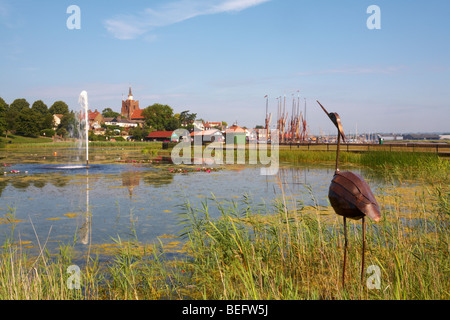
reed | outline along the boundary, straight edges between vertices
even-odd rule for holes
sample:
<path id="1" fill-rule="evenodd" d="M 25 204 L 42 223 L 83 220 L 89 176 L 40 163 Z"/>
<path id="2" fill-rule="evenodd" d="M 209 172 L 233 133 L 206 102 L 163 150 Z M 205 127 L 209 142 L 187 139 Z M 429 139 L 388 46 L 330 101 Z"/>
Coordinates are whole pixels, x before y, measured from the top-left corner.
<path id="1" fill-rule="evenodd" d="M 341 285 L 341 272 L 343 253 L 343 238 L 342 219 L 335 214 L 331 208 L 319 206 L 311 188 L 307 189 L 309 205 L 289 195 L 280 182 L 282 197 L 272 203 L 255 203 L 250 196 L 244 194 L 240 200 L 219 201 L 212 196 L 195 207 L 186 199 L 178 219 L 182 229 L 179 235 L 184 247 L 178 258 L 169 258 L 170 248 L 161 241 L 156 244 L 143 244 L 138 240 L 132 224 L 127 239 L 112 238 L 111 250 L 100 264 L 98 256 L 101 252 L 94 250 L 87 257 L 79 257 L 73 249 L 76 237 L 68 244 L 62 244 L 55 254 L 46 251 L 46 240 L 36 238 L 38 254 L 33 256 L 20 245 L 20 237 L 15 234 L 16 221 L 14 209 L 10 209 L 4 220 L 10 225 L 10 233 L 5 236 L 0 257 L 0 299 L 94 300 L 181 299 L 283 299 L 362 299 L 385 300 L 399 299 L 410 300 L 450 299 L 450 265 L 450 219 L 449 202 L 450 190 L 447 183 L 440 182 L 425 184 L 389 183 L 375 192 L 383 215 L 380 223 L 367 222 L 366 273 L 364 281 L 360 282 L 361 223 L 349 222 L 349 243 L 346 286 Z M 77 263 L 81 270 L 81 289 L 69 290 L 67 267 Z M 417 162 L 411 162 L 407 165 L 423 169 L 426 165 L 437 166 L 431 172 L 448 165 L 427 158 Z M 218 217 L 211 215 L 212 204 L 220 212 Z"/>
<path id="2" fill-rule="evenodd" d="M 205 299 L 401 299 L 448 299 L 450 295 L 448 286 L 450 261 L 449 257 L 449 214 L 427 204 L 427 200 L 440 201 L 432 194 L 417 195 L 417 201 L 412 201 L 406 209 L 402 203 L 405 195 L 397 189 L 398 194 L 387 196 L 382 200 L 383 221 L 379 224 L 369 224 L 367 235 L 368 250 L 366 254 L 366 266 L 374 266 L 361 284 L 359 274 L 361 242 L 360 223 L 351 224 L 349 239 L 350 244 L 348 260 L 349 264 L 345 290 L 341 287 L 340 278 L 343 240 L 341 221 L 328 209 L 316 207 L 300 207 L 296 204 L 287 204 L 283 199 L 274 206 L 275 215 L 269 209 L 265 214 L 258 210 L 244 210 L 233 204 L 220 208 L 221 216 L 216 221 L 210 218 L 207 202 L 197 209 L 188 207 L 183 222 L 188 226 L 183 234 L 188 237 L 193 258 L 190 264 L 194 267 L 195 279 L 202 279 L 196 284 Z"/>

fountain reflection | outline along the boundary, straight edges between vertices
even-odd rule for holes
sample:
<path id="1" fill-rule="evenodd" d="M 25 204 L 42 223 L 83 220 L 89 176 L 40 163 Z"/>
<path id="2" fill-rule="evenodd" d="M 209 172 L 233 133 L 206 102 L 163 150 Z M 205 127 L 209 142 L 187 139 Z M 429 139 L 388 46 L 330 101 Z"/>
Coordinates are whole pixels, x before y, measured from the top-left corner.
<path id="1" fill-rule="evenodd" d="M 84 211 L 82 215 L 83 217 L 83 223 L 78 232 L 79 232 L 81 240 L 82 245 L 88 245 L 90 242 L 92 226 L 92 215 L 90 210 L 89 201 L 89 172 L 90 171 L 86 170 L 86 208 L 85 213 Z"/>

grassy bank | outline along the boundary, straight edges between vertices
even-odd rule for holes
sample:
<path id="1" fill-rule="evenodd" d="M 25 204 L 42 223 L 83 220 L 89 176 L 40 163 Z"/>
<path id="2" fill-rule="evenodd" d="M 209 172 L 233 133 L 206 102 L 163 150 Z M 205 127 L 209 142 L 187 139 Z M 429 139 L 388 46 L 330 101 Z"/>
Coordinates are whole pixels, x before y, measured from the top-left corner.
<path id="1" fill-rule="evenodd" d="M 38 256 L 29 253 L 15 231 L 16 220 L 12 209 L 0 222 L 10 225 L 10 233 L 5 236 L 0 253 L 0 299 L 88 299 L 92 300 L 119 299 L 285 299 L 450 299 L 450 214 L 449 161 L 432 154 L 384 152 L 374 152 L 359 154 L 341 153 L 342 166 L 364 166 L 382 173 L 388 183 L 375 194 L 383 212 L 380 223 L 367 222 L 366 268 L 374 266 L 360 283 L 361 223 L 349 221 L 349 248 L 345 289 L 341 284 L 341 270 L 343 254 L 343 240 L 342 219 L 335 215 L 330 207 L 308 206 L 287 194 L 276 202 L 267 204 L 255 204 L 246 195 L 239 201 L 216 201 L 213 197 L 194 208 L 187 199 L 178 222 L 185 228 L 179 236 L 161 240 L 157 245 L 142 244 L 132 231 L 127 239 L 113 239 L 112 243 L 93 247 L 85 257 L 74 251 L 75 235 L 72 243 L 61 244 L 57 253 L 50 254 L 45 247 L 46 239 L 36 239 L 35 245 L 39 250 Z M 301 152 L 280 150 L 280 161 L 292 163 L 322 163 L 328 165 L 334 163 L 334 152 Z M 67 285 L 71 275 L 67 269 L 73 265 L 80 265 L 80 289 L 71 290 Z M 220 218 L 212 218 L 209 208 L 213 205 L 220 210 Z M 159 152 L 161 146 L 156 144 L 145 153 L 152 156 Z M 366 283 L 375 278 L 374 289 L 370 289 Z M 309 189 L 312 203 L 318 203 Z M 173 259 L 173 253 L 182 255 Z"/>
<path id="2" fill-rule="evenodd" d="M 31 257 L 14 234 L 14 214 L 10 214 L 11 233 L 3 243 L 0 259 L 0 299 L 126 299 L 332 299 L 449 299 L 450 265 L 450 213 L 448 188 L 443 190 L 421 186 L 388 185 L 377 194 L 383 216 L 378 225 L 369 220 L 367 225 L 366 268 L 374 266 L 360 283 L 361 224 L 357 222 L 349 222 L 349 245 L 346 286 L 341 286 L 341 270 L 343 254 L 342 220 L 329 208 L 317 206 L 307 206 L 286 196 L 276 202 L 265 205 L 253 203 L 249 197 L 244 196 L 240 201 L 218 202 L 213 197 L 198 207 L 192 207 L 187 199 L 179 221 L 184 228 L 179 237 L 158 245 L 143 245 L 132 232 L 129 239 L 116 239 L 110 244 L 93 248 L 88 256 L 78 257 L 71 244 L 61 245 L 58 254 L 49 254 L 45 249 L 45 240 L 38 241 L 41 254 L 37 257 Z M 70 290 L 67 286 L 70 275 L 67 268 L 75 262 L 80 265 L 80 290 Z M 214 220 L 208 212 L 211 205 L 218 206 L 221 216 Z M 184 258 L 167 258 L 174 252 L 183 253 Z M 374 289 L 370 289 L 366 283 L 375 278 Z M 107 254 L 100 264 L 97 254 Z"/>
<path id="3" fill-rule="evenodd" d="M 36 138 L 25 137 L 16 135 L 8 135 L 8 138 L 0 137 L 0 147 L 7 149 L 49 148 L 70 148 L 75 146 L 77 142 L 73 139 L 69 139 L 64 141 L 55 141 L 51 138 L 42 137 Z M 156 144 L 158 145 L 162 145 L 161 143 L 145 142 L 117 141 L 90 141 L 90 147 L 136 147 L 143 148 L 148 147 Z"/>
<path id="4" fill-rule="evenodd" d="M 429 153 L 395 152 L 381 151 L 371 151 L 362 153 L 340 152 L 340 162 L 341 166 L 358 165 L 373 169 L 389 177 L 396 177 L 404 179 L 414 179 L 416 178 L 428 180 L 433 183 L 441 181 L 446 182 L 450 182 L 450 161 L 435 154 Z M 335 162 L 336 152 L 312 151 L 307 152 L 303 151 L 298 151 L 280 150 L 279 154 L 280 162 L 287 162 L 297 164 L 305 163 L 326 164 L 333 165 Z"/>

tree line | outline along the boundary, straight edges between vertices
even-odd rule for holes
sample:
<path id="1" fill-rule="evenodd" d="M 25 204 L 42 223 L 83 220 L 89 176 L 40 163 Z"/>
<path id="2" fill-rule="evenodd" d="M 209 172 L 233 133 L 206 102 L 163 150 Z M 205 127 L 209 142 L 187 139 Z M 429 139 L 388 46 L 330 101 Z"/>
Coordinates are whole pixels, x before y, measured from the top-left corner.
<path id="1" fill-rule="evenodd" d="M 184 128 L 190 131 L 193 131 L 193 124 L 196 119 L 197 115 L 196 113 L 191 113 L 188 109 L 180 113 L 174 113 L 174 110 L 170 106 L 156 103 L 144 109 L 142 113 L 144 120 L 144 126 L 135 128 L 130 130 L 130 134 L 134 139 L 139 140 L 144 139 L 150 132 L 157 131 L 174 131 L 179 128 Z"/>
<path id="2" fill-rule="evenodd" d="M 14 134 L 30 137 L 37 137 L 43 135 L 52 137 L 55 133 L 61 136 L 66 136 L 75 122 L 75 113 L 69 110 L 68 105 L 62 101 L 55 101 L 50 108 L 41 100 L 35 101 L 32 105 L 25 99 L 16 99 L 9 106 L 0 96 L 0 132 L 5 135 Z M 63 116 L 59 125 L 55 127 L 54 118 L 55 113 Z"/>
<path id="3" fill-rule="evenodd" d="M 0 132 L 2 135 L 15 134 L 28 137 L 46 136 L 50 137 L 56 134 L 63 137 L 67 137 L 76 127 L 76 114 L 70 110 L 67 104 L 62 101 L 56 101 L 49 107 L 41 100 L 35 101 L 32 105 L 25 99 L 16 99 L 9 105 L 0 96 Z M 174 113 L 174 111 L 170 106 L 161 104 L 154 104 L 144 109 L 142 113 L 144 117 L 144 126 L 131 129 L 129 133 L 137 140 L 142 139 L 153 131 L 173 131 L 179 128 L 193 129 L 193 123 L 196 119 L 197 114 L 192 113 L 188 110 L 180 113 Z M 110 108 L 105 108 L 102 113 L 103 117 L 111 117 L 116 118 L 121 115 Z M 54 120 L 54 114 L 62 115 L 60 123 L 56 126 Z"/>

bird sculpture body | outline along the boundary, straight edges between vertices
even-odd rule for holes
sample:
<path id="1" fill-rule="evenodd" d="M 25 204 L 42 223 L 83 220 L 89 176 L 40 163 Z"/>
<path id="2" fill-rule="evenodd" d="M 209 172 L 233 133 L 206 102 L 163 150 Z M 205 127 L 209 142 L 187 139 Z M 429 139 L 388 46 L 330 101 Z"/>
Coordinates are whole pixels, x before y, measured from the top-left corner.
<path id="1" fill-rule="evenodd" d="M 358 220 L 362 220 L 362 227 L 363 239 L 361 275 L 361 281 L 363 280 L 364 272 L 365 238 L 365 216 L 377 222 L 381 219 L 380 209 L 375 197 L 366 181 L 360 176 L 352 172 L 341 172 L 339 169 L 339 158 L 340 144 L 341 136 L 344 142 L 345 137 L 339 115 L 336 113 L 328 113 L 324 107 L 317 101 L 321 107 L 338 129 L 338 141 L 336 155 L 336 170 L 330 186 L 328 195 L 331 205 L 336 213 L 343 217 L 345 242 L 344 245 L 344 257 L 342 277 L 342 283 L 345 284 L 345 271 L 347 252 L 347 232 L 346 219 Z"/>

